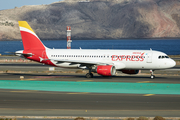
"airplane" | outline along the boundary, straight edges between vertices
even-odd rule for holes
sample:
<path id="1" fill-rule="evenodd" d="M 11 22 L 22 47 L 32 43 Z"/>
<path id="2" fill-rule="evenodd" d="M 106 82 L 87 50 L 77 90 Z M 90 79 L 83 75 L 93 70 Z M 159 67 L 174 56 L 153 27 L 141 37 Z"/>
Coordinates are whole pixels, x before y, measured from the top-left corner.
<path id="1" fill-rule="evenodd" d="M 90 71 L 86 74 L 86 78 L 92 78 L 93 76 L 93 72 L 103 76 L 114 76 L 116 75 L 116 71 L 122 71 L 122 73 L 129 74 L 138 74 L 140 69 L 141 70 L 150 70 L 151 76 L 149 77 L 153 79 L 155 78 L 154 74 L 154 70 L 158 70 L 171 68 L 175 66 L 176 62 L 172 59 L 168 57 L 169 56 L 164 53 L 159 51 L 155 51 L 151 49 L 149 50 L 104 50 L 96 49 L 98 50 L 92 49 L 51 49 L 45 46 L 26 21 L 19 21 L 20 32 L 21 34 L 24 50 L 20 50 L 15 52 L 16 55 L 25 57 L 26 58 L 34 61 L 53 66 L 57 67 L 68 68 L 74 68 L 87 69 Z"/>

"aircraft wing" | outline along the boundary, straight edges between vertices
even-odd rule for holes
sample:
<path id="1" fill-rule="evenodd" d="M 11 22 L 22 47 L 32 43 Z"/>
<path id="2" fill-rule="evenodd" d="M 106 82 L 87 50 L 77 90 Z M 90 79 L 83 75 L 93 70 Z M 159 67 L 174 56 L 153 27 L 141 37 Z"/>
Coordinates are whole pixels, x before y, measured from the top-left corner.
<path id="1" fill-rule="evenodd" d="M 102 62 L 88 61 L 75 60 L 61 59 L 41 59 L 44 60 L 50 60 L 54 62 L 56 62 L 56 64 L 66 63 L 70 63 L 70 65 L 76 64 L 80 64 L 80 66 L 87 66 L 85 67 L 96 65 L 114 65 L 118 71 L 119 70 L 120 70 L 125 68 L 125 64 L 121 62 L 117 62 L 113 63 Z"/>
<path id="2" fill-rule="evenodd" d="M 89 61 L 73 60 L 59 59 L 43 59 L 46 60 L 50 60 L 56 62 L 56 64 L 67 63 L 71 63 L 72 65 L 75 64 L 80 64 L 86 66 L 91 65 L 89 66 L 96 65 L 110 65 L 110 63 L 101 62 Z"/>

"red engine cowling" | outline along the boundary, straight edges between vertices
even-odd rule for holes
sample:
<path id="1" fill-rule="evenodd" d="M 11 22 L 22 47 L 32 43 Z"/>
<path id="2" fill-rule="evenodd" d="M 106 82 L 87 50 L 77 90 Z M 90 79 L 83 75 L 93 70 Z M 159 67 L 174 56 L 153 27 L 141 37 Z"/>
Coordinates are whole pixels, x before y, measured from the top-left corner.
<path id="1" fill-rule="evenodd" d="M 115 67 L 111 65 L 101 65 L 97 66 L 96 70 L 99 75 L 108 76 L 110 76 L 115 75 L 116 71 Z"/>
<path id="2" fill-rule="evenodd" d="M 139 72 L 139 70 L 122 70 L 122 73 L 129 74 L 138 74 Z"/>

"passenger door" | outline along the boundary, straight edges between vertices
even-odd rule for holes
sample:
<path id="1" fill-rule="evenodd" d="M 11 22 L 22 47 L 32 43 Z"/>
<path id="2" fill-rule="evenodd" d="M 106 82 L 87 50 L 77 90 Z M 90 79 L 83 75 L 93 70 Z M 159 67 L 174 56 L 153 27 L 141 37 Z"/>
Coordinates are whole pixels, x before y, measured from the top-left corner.
<path id="1" fill-rule="evenodd" d="M 153 53 L 151 52 L 147 54 L 147 63 L 152 63 L 152 59 Z"/>

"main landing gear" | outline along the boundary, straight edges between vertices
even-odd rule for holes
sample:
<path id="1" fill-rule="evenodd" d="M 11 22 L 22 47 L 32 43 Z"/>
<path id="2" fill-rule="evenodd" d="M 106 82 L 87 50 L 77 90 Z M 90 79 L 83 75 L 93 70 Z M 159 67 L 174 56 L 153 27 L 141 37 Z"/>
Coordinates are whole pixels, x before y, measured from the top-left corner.
<path id="1" fill-rule="evenodd" d="M 86 78 L 93 78 L 93 74 L 91 73 L 91 69 L 89 69 L 89 73 L 86 74 Z"/>
<path id="2" fill-rule="evenodd" d="M 155 75 L 153 75 L 154 70 L 150 70 L 151 75 L 150 78 L 153 79 L 155 78 Z"/>
<path id="3" fill-rule="evenodd" d="M 93 78 L 93 74 L 91 73 L 87 73 L 86 76 L 86 78 Z"/>

